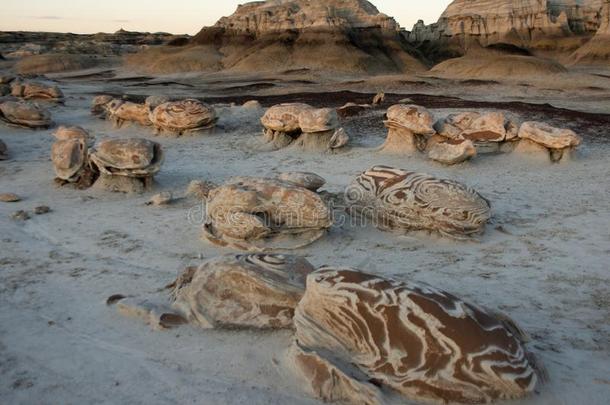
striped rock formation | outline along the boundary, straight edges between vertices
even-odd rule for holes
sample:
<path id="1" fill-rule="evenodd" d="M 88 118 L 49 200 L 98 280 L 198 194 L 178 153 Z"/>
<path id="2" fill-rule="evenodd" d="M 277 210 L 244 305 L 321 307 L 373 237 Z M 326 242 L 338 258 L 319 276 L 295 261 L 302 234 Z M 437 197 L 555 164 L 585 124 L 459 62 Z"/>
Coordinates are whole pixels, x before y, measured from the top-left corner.
<path id="1" fill-rule="evenodd" d="M 0 119 L 10 125 L 27 128 L 36 129 L 45 129 L 51 127 L 53 124 L 50 113 L 39 105 L 25 102 L 20 102 L 6 101 L 0 104 Z"/>
<path id="2" fill-rule="evenodd" d="M 58 87 L 36 82 L 23 82 L 16 80 L 11 85 L 11 92 L 12 96 L 25 99 L 26 100 L 38 100 L 61 101 L 64 97 L 63 93 Z"/>
<path id="3" fill-rule="evenodd" d="M 89 154 L 89 158 L 94 167 L 100 172 L 100 178 L 96 181 L 95 186 L 115 192 L 142 192 L 148 190 L 152 187 L 153 177 L 160 169 L 164 160 L 164 155 L 160 144 L 145 139 L 135 138 L 127 139 L 108 139 L 100 141 Z"/>
<path id="4" fill-rule="evenodd" d="M 237 177 L 231 179 L 223 185 L 211 190 L 208 195 L 206 207 L 207 221 L 204 227 L 204 238 L 212 243 L 222 246 L 229 246 L 240 250 L 257 251 L 265 251 L 271 248 L 280 249 L 290 249 L 309 245 L 324 235 L 332 223 L 330 210 L 319 195 L 305 188 L 275 179 L 247 177 Z M 288 245 L 282 246 L 277 242 L 284 238 L 292 239 Z"/>
<path id="5" fill-rule="evenodd" d="M 497 400 L 522 398 L 533 392 L 542 379 L 534 358 L 526 349 L 524 333 L 508 318 L 462 300 L 450 294 L 427 285 L 410 282 L 400 282 L 346 268 L 324 267 L 308 276 L 306 291 L 295 312 L 296 341 L 289 353 L 292 366 L 314 395 L 329 402 L 346 402 L 356 404 L 383 404 L 390 395 L 401 395 L 412 401 L 431 403 L 487 403 Z"/>
<path id="6" fill-rule="evenodd" d="M 474 190 L 453 180 L 440 179 L 427 175 L 384 166 L 376 166 L 357 177 L 345 191 L 345 201 L 351 214 L 372 220 L 374 225 L 382 229 L 403 232 L 425 230 L 438 232 L 442 235 L 458 239 L 463 239 L 482 234 L 491 215 L 490 203 Z"/>
<path id="7" fill-rule="evenodd" d="M 264 329 L 290 328 L 296 307 L 305 291 L 305 278 L 316 269 L 306 260 L 297 256 L 281 255 L 249 254 L 247 255 L 229 255 L 207 261 L 198 267 L 189 268 L 173 283 L 172 298 L 172 306 L 189 322 L 204 328 L 219 328 L 250 327 Z"/>
<path id="8" fill-rule="evenodd" d="M 181 135 L 213 128 L 215 126 L 218 119 L 216 112 L 213 107 L 194 99 L 188 99 L 179 101 L 162 103 L 155 108 L 150 115 L 150 119 L 155 128 L 158 133 L 168 133 L 176 135 Z"/>
<path id="9" fill-rule="evenodd" d="M 379 150 L 381 153 L 396 154 L 410 154 L 424 150 L 427 142 L 427 136 L 434 134 L 434 130 L 433 125 L 434 121 L 431 113 L 423 107 L 415 105 L 410 105 L 398 104 L 390 107 L 386 112 L 387 120 L 383 122 L 388 129 L 388 135 L 384 143 Z"/>

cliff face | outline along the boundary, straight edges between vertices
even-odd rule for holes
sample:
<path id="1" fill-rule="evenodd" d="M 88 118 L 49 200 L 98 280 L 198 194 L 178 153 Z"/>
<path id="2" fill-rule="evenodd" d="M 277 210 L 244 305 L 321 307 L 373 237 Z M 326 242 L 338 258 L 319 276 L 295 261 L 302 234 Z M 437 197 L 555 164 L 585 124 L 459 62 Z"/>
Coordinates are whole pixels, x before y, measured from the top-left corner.
<path id="1" fill-rule="evenodd" d="M 602 9 L 600 13 L 599 26 L 595 36 L 588 42 L 576 51 L 571 57 L 571 62 L 577 64 L 591 64 L 595 65 L 600 64 L 606 66 L 610 66 L 610 0 L 606 0 L 603 4 Z"/>
<path id="2" fill-rule="evenodd" d="M 408 36 L 409 41 L 416 44 L 429 43 L 459 43 L 466 47 L 470 41 L 485 46 L 500 43 L 505 43 L 531 49 L 578 46 L 573 40 L 570 44 L 558 43 L 557 39 L 592 36 L 600 26 L 600 11 L 604 0 L 456 0 L 450 4 L 437 23 L 426 26 L 420 21 Z"/>
<path id="3" fill-rule="evenodd" d="M 204 28 L 192 39 L 191 44 L 214 49 L 215 53 L 221 55 L 220 65 L 222 69 L 243 70 L 279 70 L 302 69 L 378 73 L 396 73 L 426 69 L 419 59 L 418 53 L 400 33 L 400 27 L 393 18 L 381 13 L 370 2 L 362 0 L 269 0 L 249 3 L 239 6 L 233 15 L 221 18 L 214 26 Z"/>

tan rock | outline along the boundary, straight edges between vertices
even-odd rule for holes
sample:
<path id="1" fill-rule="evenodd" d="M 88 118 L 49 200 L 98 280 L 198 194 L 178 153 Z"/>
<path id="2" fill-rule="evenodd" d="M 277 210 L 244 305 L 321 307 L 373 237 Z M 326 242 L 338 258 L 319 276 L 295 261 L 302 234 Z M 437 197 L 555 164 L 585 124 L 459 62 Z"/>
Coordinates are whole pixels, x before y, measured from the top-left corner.
<path id="1" fill-rule="evenodd" d="M 270 246 L 279 249 L 292 249 L 310 244 L 324 235 L 332 223 L 330 210 L 321 198 L 316 193 L 299 186 L 273 179 L 246 177 L 237 177 L 230 180 L 223 185 L 210 191 L 206 209 L 208 218 L 204 228 L 204 236 L 208 241 L 223 246 L 230 246 L 239 250 L 264 251 Z M 291 239 L 287 247 L 277 245 L 280 239 Z"/>
<path id="2" fill-rule="evenodd" d="M 304 293 L 306 276 L 316 269 L 306 260 L 297 256 L 252 254 L 250 255 L 229 255 L 210 260 L 197 267 L 189 268 L 174 281 L 172 295 L 173 307 L 191 323 L 204 328 L 245 328 L 274 329 L 291 327 L 295 308 Z"/>
<path id="3" fill-rule="evenodd" d="M 159 206 L 164 206 L 169 204 L 173 202 L 174 201 L 173 194 L 170 192 L 163 192 L 153 196 L 146 204 L 148 205 Z"/>
<path id="4" fill-rule="evenodd" d="M 67 126 L 60 126 L 53 134 L 56 139 L 60 141 L 65 140 L 77 139 L 82 141 L 89 146 L 92 146 L 95 141 L 94 137 L 90 135 L 88 131 L 79 126 L 65 127 Z"/>
<path id="5" fill-rule="evenodd" d="M 162 104 L 169 102 L 170 102 L 170 98 L 166 96 L 160 95 L 154 95 L 146 98 L 144 103 L 147 108 L 151 112 L 157 107 Z"/>
<path id="6" fill-rule="evenodd" d="M 50 113 L 46 110 L 38 105 L 24 102 L 19 102 L 7 101 L 0 104 L 0 119 L 11 125 L 33 129 L 48 128 L 52 126 L 53 124 Z"/>
<path id="7" fill-rule="evenodd" d="M 128 139 L 109 139 L 100 141 L 89 154 L 90 161 L 100 173 L 100 177 L 96 182 L 96 186 L 110 191 L 127 192 L 142 192 L 151 188 L 154 175 L 160 170 L 164 160 L 164 155 L 160 144 L 145 139 L 135 138 Z"/>
<path id="8" fill-rule="evenodd" d="M 267 110 L 261 120 L 261 122 L 265 129 L 289 134 L 302 131 L 299 123 L 299 117 L 302 112 L 313 109 L 311 106 L 301 103 L 288 103 L 273 106 Z"/>
<path id="9" fill-rule="evenodd" d="M 522 124 L 519 131 L 519 138 L 524 139 L 528 139 L 550 149 L 561 149 L 575 147 L 579 146 L 582 142 L 582 139 L 574 131 L 567 129 L 560 129 L 541 122 L 530 121 Z"/>
<path id="10" fill-rule="evenodd" d="M 429 158 L 435 161 L 449 165 L 461 163 L 476 156 L 477 152 L 475 147 L 472 141 L 466 139 L 462 140 L 454 140 L 450 139 L 444 142 L 436 143 L 430 147 L 428 153 Z"/>
<path id="11" fill-rule="evenodd" d="M 460 134 L 463 138 L 468 139 L 476 143 L 501 142 L 505 140 L 507 135 L 506 126 L 506 120 L 504 114 L 499 112 L 490 112 L 482 115 L 471 122 L 471 124 Z"/>
<path id="12" fill-rule="evenodd" d="M 304 172 L 283 172 L 285 173 L 280 173 L 277 177 L 279 180 L 299 186 L 315 192 L 326 184 L 326 180 L 320 176 L 314 173 Z"/>
<path id="13" fill-rule="evenodd" d="M 13 220 L 20 221 L 25 221 L 30 219 L 31 218 L 28 212 L 23 210 L 19 210 L 12 214 L 11 217 Z"/>
<path id="14" fill-rule="evenodd" d="M 345 118 L 359 115 L 371 109 L 373 107 L 368 104 L 358 104 L 350 102 L 337 109 L 337 113 L 341 118 Z"/>
<path id="15" fill-rule="evenodd" d="M 374 97 L 372 101 L 372 103 L 374 106 L 382 104 L 385 100 L 385 93 L 383 92 L 378 92 Z"/>
<path id="16" fill-rule="evenodd" d="M 125 122 L 135 123 L 144 126 L 148 126 L 152 125 L 149 108 L 144 104 L 139 104 L 127 101 L 116 99 L 114 99 L 106 105 L 107 117 L 113 123 L 116 128 L 121 128 Z"/>
<path id="17" fill-rule="evenodd" d="M 28 100 L 44 100 L 59 101 L 65 97 L 59 87 L 36 82 L 26 82 L 14 81 L 11 86 L 11 94 L 15 97 L 22 98 Z"/>
<path id="18" fill-rule="evenodd" d="M 21 198 L 17 195 L 13 193 L 4 193 L 0 194 L 0 202 L 17 202 L 21 201 Z"/>
<path id="19" fill-rule="evenodd" d="M 89 169 L 88 152 L 88 148 L 84 139 L 78 138 L 68 138 L 58 140 L 52 145 L 51 152 L 51 158 L 57 178 L 66 182 L 75 183 L 79 181 L 86 174 Z"/>
<path id="20" fill-rule="evenodd" d="M 507 317 L 466 302 L 446 292 L 428 285 L 398 281 L 368 274 L 353 269 L 324 267 L 309 275 L 305 293 L 295 312 L 296 344 L 299 349 L 293 357 L 301 376 L 317 396 L 323 399 L 356 403 L 386 403 L 387 395 L 391 392 L 400 394 L 410 401 L 438 403 L 486 403 L 498 400 L 522 398 L 533 393 L 542 378 L 533 356 L 526 350 L 524 333 Z M 331 370 L 339 370 L 335 379 L 328 375 Z"/>
<path id="21" fill-rule="evenodd" d="M 305 109 L 298 114 L 298 124 L 301 131 L 305 133 L 314 133 L 332 131 L 336 130 L 339 126 L 338 117 L 337 113 L 335 109 L 327 108 L 316 109 L 310 108 L 312 109 Z"/>
<path id="22" fill-rule="evenodd" d="M 415 152 L 424 150 L 427 140 L 427 136 L 434 134 L 433 121 L 433 117 L 424 107 L 413 105 L 406 105 L 398 104 L 390 107 L 387 112 L 387 119 L 384 123 L 388 129 L 388 135 L 385 142 L 380 148 L 380 152 L 392 154 L 410 154 Z"/>
<path id="23" fill-rule="evenodd" d="M 214 108 L 202 102 L 192 99 L 164 103 L 155 108 L 149 116 L 158 133 L 166 132 L 172 134 L 181 135 L 213 128 L 216 124 L 218 118 Z"/>
<path id="24" fill-rule="evenodd" d="M 374 225 L 382 229 L 404 232 L 419 230 L 437 231 L 442 235 L 458 239 L 463 239 L 483 233 L 487 222 L 491 218 L 490 203 L 474 190 L 456 181 L 440 179 L 424 174 L 406 171 L 384 166 L 377 166 L 359 175 L 345 191 L 345 200 L 351 215 L 358 215 L 372 220 Z"/>
<path id="25" fill-rule="evenodd" d="M 91 111 L 92 115 L 101 117 L 105 118 L 107 113 L 107 108 L 110 102 L 114 100 L 113 96 L 105 95 L 97 95 L 93 100 L 91 106 Z"/>
<path id="26" fill-rule="evenodd" d="M 250 101 L 246 101 L 242 106 L 244 109 L 253 110 L 259 110 L 263 108 L 259 101 L 255 100 L 248 100 Z"/>

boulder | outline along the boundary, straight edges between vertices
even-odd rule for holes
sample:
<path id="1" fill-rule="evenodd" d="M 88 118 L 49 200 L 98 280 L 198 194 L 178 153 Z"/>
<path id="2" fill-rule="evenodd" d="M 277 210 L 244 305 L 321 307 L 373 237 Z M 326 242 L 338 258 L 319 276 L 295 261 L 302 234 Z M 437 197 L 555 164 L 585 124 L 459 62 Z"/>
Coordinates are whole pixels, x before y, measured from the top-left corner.
<path id="1" fill-rule="evenodd" d="M 433 117 L 431 113 L 423 107 L 415 105 L 408 105 L 398 104 L 390 107 L 387 112 L 387 119 L 384 123 L 388 129 L 388 135 L 385 142 L 378 151 L 383 153 L 396 154 L 410 154 L 415 152 L 424 150 L 427 140 L 427 136 L 431 135 L 435 133 L 433 126 Z"/>
<path id="2" fill-rule="evenodd" d="M 52 85 L 47 85 L 43 83 L 35 82 L 28 82 L 14 81 L 11 85 L 11 92 L 12 96 L 22 98 L 26 100 L 40 100 L 61 101 L 64 97 L 63 93 L 58 86 Z"/>
<path id="3" fill-rule="evenodd" d="M 477 152 L 473 142 L 467 139 L 459 140 L 448 139 L 445 142 L 435 143 L 428 149 L 428 157 L 435 161 L 449 165 L 461 163 L 476 156 Z"/>
<path id="4" fill-rule="evenodd" d="M 515 150 L 517 153 L 537 153 L 543 155 L 548 155 L 553 162 L 558 162 L 568 157 L 572 151 L 582 143 L 582 139 L 572 130 L 553 127 L 545 123 L 530 121 L 522 124 L 519 130 L 519 143 Z"/>
<path id="5" fill-rule="evenodd" d="M 297 186 L 302 187 L 315 192 L 326 184 L 326 180 L 320 176 L 314 173 L 304 172 L 283 172 L 278 175 L 277 178 L 282 181 L 293 184 Z"/>
<path id="6" fill-rule="evenodd" d="M 373 224 L 382 229 L 403 232 L 422 230 L 433 231 L 455 239 L 466 239 L 483 233 L 491 215 L 490 203 L 473 189 L 452 180 L 440 179 L 427 175 L 384 166 L 376 166 L 358 176 L 346 189 L 345 200 L 350 213 L 373 221 Z"/>
<path id="7" fill-rule="evenodd" d="M 51 127 L 53 124 L 50 113 L 39 105 L 25 102 L 20 102 L 6 101 L 0 104 L 0 120 L 4 121 L 10 125 L 34 129 L 45 129 Z"/>
<path id="8" fill-rule="evenodd" d="M 180 100 L 182 101 L 169 102 L 158 105 L 150 114 L 150 118 L 158 133 L 168 133 L 176 135 L 182 135 L 186 133 L 191 133 L 214 128 L 218 119 L 216 111 L 212 106 L 194 99 Z"/>
<path id="9" fill-rule="evenodd" d="M 308 261 L 297 256 L 281 255 L 251 254 L 247 255 L 229 255 L 207 261 L 198 267 L 187 268 L 173 283 L 171 297 L 173 308 L 183 315 L 188 322 L 204 328 L 242 328 L 246 327 L 264 329 L 291 328 L 295 309 L 305 290 L 305 278 L 315 269 Z"/>
<path id="10" fill-rule="evenodd" d="M 290 353 L 293 367 L 313 394 L 327 401 L 371 404 L 386 403 L 390 396 L 403 395 L 405 401 L 432 403 L 488 403 L 493 401 L 522 398 L 532 394 L 542 380 L 543 374 L 532 354 L 527 351 L 525 334 L 507 317 L 465 301 L 451 294 L 428 285 L 394 280 L 347 268 L 324 267 L 307 276 L 306 291 L 295 312 L 294 322 L 296 330 L 294 346 Z"/>
<path id="11" fill-rule="evenodd" d="M 152 124 L 150 116 L 150 110 L 148 106 L 144 104 L 140 104 L 118 99 L 114 99 L 105 106 L 108 119 L 113 123 L 116 128 L 121 128 L 125 122 L 135 123 L 144 126 L 151 126 Z"/>

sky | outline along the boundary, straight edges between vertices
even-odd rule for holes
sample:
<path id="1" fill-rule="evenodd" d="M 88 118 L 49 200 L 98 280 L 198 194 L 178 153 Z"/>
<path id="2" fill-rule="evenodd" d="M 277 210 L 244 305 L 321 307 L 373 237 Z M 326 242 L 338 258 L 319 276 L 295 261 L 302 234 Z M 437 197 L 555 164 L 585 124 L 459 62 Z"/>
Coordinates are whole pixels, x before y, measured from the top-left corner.
<path id="1" fill-rule="evenodd" d="M 238 5 L 248 0 L 174 0 L 168 1 L 146 0 L 0 0 L 0 31 L 24 30 L 83 33 L 114 32 L 121 28 L 132 31 L 161 32 L 169 32 L 179 34 L 195 34 L 204 26 L 213 25 L 220 17 L 232 14 Z M 427 0 L 423 1 L 393 0 L 372 0 L 380 11 L 396 18 L 403 28 L 411 29 L 418 19 L 422 19 L 427 23 L 435 22 L 451 0 Z"/>

